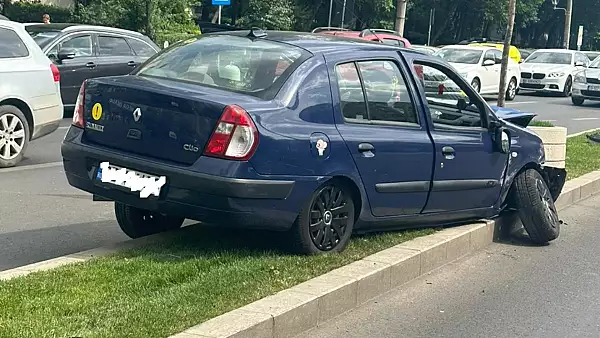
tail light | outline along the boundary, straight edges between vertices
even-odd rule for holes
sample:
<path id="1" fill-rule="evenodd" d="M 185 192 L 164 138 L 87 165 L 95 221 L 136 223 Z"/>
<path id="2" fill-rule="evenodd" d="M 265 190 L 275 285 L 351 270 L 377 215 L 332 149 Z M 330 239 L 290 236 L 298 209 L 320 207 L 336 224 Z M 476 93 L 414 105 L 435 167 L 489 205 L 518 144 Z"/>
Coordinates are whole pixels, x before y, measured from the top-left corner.
<path id="1" fill-rule="evenodd" d="M 258 131 L 248 112 L 236 105 L 228 105 L 225 108 L 205 148 L 204 155 L 209 156 L 244 161 L 249 159 L 253 154 L 258 144 Z"/>
<path id="2" fill-rule="evenodd" d="M 57 83 L 60 81 L 60 72 L 57 66 L 53 63 L 51 63 L 50 66 L 52 73 L 54 82 Z"/>
<path id="3" fill-rule="evenodd" d="M 72 125 L 82 128 L 84 128 L 84 112 L 85 94 L 85 90 L 86 82 L 84 81 L 80 88 L 78 96 L 76 101 L 75 108 L 73 115 Z"/>

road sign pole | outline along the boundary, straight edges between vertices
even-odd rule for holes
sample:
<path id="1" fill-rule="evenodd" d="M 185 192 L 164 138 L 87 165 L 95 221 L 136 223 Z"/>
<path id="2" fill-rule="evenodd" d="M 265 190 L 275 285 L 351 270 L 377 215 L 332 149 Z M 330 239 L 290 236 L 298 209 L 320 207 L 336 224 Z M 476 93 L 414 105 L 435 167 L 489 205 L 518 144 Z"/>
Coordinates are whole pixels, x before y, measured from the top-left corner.
<path id="1" fill-rule="evenodd" d="M 221 24 L 221 19 L 222 7 L 220 4 L 218 7 L 218 24 Z"/>
<path id="2" fill-rule="evenodd" d="M 577 50 L 580 51 L 581 49 L 582 44 L 583 40 L 583 35 L 584 31 L 583 30 L 583 26 L 581 25 L 579 25 L 578 29 L 577 46 Z"/>

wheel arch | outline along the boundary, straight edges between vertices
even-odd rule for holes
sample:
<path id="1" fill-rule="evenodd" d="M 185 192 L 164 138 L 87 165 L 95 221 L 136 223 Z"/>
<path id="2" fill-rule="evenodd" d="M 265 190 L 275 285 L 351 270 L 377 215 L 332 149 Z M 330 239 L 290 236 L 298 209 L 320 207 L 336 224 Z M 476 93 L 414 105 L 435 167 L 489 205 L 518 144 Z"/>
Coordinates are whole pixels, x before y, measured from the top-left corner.
<path id="1" fill-rule="evenodd" d="M 355 215 L 354 216 L 355 223 L 359 219 L 361 212 L 363 208 L 363 204 L 364 200 L 360 189 L 357 183 L 351 178 L 347 176 L 341 175 L 336 175 L 327 180 L 322 184 L 325 185 L 331 183 L 337 183 L 345 187 L 350 190 L 351 196 L 355 206 L 354 211 Z"/>
<path id="2" fill-rule="evenodd" d="M 7 98 L 0 101 L 0 106 L 11 105 L 16 107 L 23 112 L 27 120 L 29 132 L 29 142 L 33 134 L 34 126 L 33 114 L 31 109 L 28 104 L 24 101 L 20 99 L 16 98 Z"/>
<path id="3" fill-rule="evenodd" d="M 502 209 L 507 208 L 515 208 L 514 201 L 513 193 L 514 187 L 514 182 L 517 177 L 527 170 L 532 169 L 536 170 L 542 177 L 547 185 L 550 186 L 551 184 L 547 173 L 543 170 L 540 164 L 532 161 L 527 163 L 520 168 L 512 177 L 508 178 L 510 180 L 506 182 L 508 185 L 508 189 L 506 189 L 506 193 L 501 204 Z"/>

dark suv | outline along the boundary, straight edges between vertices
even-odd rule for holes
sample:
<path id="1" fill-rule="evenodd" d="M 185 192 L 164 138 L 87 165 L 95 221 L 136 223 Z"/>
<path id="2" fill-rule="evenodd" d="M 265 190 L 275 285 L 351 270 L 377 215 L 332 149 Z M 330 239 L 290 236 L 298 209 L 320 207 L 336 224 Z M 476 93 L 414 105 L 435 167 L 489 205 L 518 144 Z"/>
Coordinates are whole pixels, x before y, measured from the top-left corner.
<path id="1" fill-rule="evenodd" d="M 87 79 L 108 76 L 125 75 L 129 73 L 138 65 L 157 53 L 161 49 L 146 36 L 137 32 L 108 27 L 71 24 L 35 24 L 25 24 L 26 29 L 49 58 L 58 66 L 61 76 L 61 94 L 65 107 L 72 108 L 75 104 L 80 86 Z"/>

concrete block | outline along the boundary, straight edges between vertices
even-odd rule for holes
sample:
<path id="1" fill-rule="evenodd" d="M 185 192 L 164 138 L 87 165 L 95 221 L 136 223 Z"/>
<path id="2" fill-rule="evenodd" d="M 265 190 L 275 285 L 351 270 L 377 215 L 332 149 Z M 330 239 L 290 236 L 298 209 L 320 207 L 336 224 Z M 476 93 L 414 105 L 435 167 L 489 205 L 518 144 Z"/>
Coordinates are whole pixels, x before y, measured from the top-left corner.
<path id="1" fill-rule="evenodd" d="M 420 276 L 420 268 L 421 262 L 420 251 L 395 246 L 364 258 L 365 261 L 371 261 L 389 264 L 391 267 L 390 283 L 392 289 Z"/>
<path id="2" fill-rule="evenodd" d="M 421 274 L 425 274 L 447 263 L 448 262 L 447 255 L 447 246 L 448 242 L 444 241 L 436 246 L 430 248 L 426 250 L 421 253 Z"/>
<path id="3" fill-rule="evenodd" d="M 4 280 L 3 281 L 18 277 L 24 276 L 32 272 L 30 271 L 19 268 L 15 268 L 13 269 L 7 270 L 0 272 L 0 280 Z"/>
<path id="4" fill-rule="evenodd" d="M 176 334 L 176 335 L 169 336 L 169 338 L 217 338 L 215 337 L 208 336 L 193 334 L 194 333 L 185 332 L 184 330 L 184 332 Z"/>
<path id="5" fill-rule="evenodd" d="M 580 186 L 582 182 L 581 180 L 574 182 L 580 178 L 578 178 L 576 179 L 567 181 L 565 184 L 559 197 L 555 203 L 556 206 L 559 210 L 569 206 L 575 203 L 581 199 L 581 191 Z"/>
<path id="6" fill-rule="evenodd" d="M 273 338 L 293 337 L 317 325 L 318 319 L 318 296 L 297 292 L 288 289 L 250 304 L 242 308 L 243 310 L 268 314 L 273 317 Z M 264 335 L 256 335 L 253 337 L 264 337 Z"/>
<path id="7" fill-rule="evenodd" d="M 360 260 L 332 271 L 333 274 L 345 276 L 353 278 L 357 280 L 357 304 L 361 304 L 390 290 L 391 288 L 391 265 L 372 261 Z"/>
<path id="8" fill-rule="evenodd" d="M 67 257 L 63 256 L 39 262 L 31 264 L 21 267 L 21 269 L 26 270 L 33 272 L 49 270 L 62 266 L 74 263 L 77 263 L 85 261 L 84 259 Z"/>
<path id="9" fill-rule="evenodd" d="M 473 230 L 470 234 L 470 250 L 473 251 L 478 250 L 492 243 L 494 235 L 494 228 L 495 222 L 491 221 L 481 225 Z"/>
<path id="10" fill-rule="evenodd" d="M 580 193 L 580 198 L 583 199 L 590 197 L 600 192 L 600 171 L 596 171 L 582 176 L 586 180 L 583 182 L 581 182 Z"/>
<path id="11" fill-rule="evenodd" d="M 243 310 L 245 308 L 240 308 L 226 313 L 184 331 L 185 333 L 197 335 L 203 337 L 234 337 L 238 338 L 265 337 L 271 337 L 273 333 L 273 318 L 269 314 Z"/>
<path id="12" fill-rule="evenodd" d="M 317 277 L 294 287 L 291 290 L 295 292 L 307 293 L 318 297 L 318 323 L 322 323 L 356 307 L 357 305 L 357 296 L 358 284 L 357 280 L 351 277 L 341 275 L 337 275 L 333 273 L 327 273 L 327 274 Z"/>
<path id="13" fill-rule="evenodd" d="M 528 126 L 527 128 L 537 134 L 542 140 L 546 144 L 565 144 L 567 136 L 567 128 L 555 126 L 553 127 Z"/>
<path id="14" fill-rule="evenodd" d="M 566 157 L 566 144 L 562 143 L 564 144 L 544 144 L 545 157 L 546 161 L 550 161 L 554 162 L 559 161 L 565 161 Z"/>
<path id="15" fill-rule="evenodd" d="M 469 253 L 471 249 L 470 244 L 470 234 L 471 233 L 467 232 L 448 240 L 447 245 L 447 261 L 450 262 L 455 260 Z"/>

